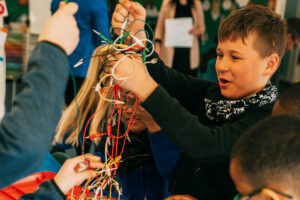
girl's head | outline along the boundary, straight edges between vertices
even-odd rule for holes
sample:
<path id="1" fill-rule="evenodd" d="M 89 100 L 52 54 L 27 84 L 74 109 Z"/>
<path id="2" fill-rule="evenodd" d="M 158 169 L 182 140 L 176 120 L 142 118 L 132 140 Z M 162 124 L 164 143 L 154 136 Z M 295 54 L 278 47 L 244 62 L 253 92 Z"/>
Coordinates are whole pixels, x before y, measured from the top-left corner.
<path id="1" fill-rule="evenodd" d="M 90 60 L 90 63 L 86 78 L 84 82 L 75 99 L 71 103 L 64 111 L 58 125 L 57 130 L 56 139 L 61 143 L 66 133 L 71 132 L 71 133 L 67 139 L 66 142 L 74 145 L 78 145 L 78 140 L 79 132 L 82 131 L 83 132 L 88 119 L 87 117 L 91 117 L 94 113 L 94 115 L 90 123 L 90 132 L 95 133 L 103 128 L 105 122 L 103 120 L 111 108 L 111 102 L 105 101 L 104 98 L 109 99 L 113 96 L 112 88 L 109 83 L 110 83 L 112 77 L 108 75 L 109 73 L 109 68 L 105 66 L 109 66 L 109 62 L 106 57 L 111 56 L 114 50 L 111 45 L 102 45 L 97 48 L 94 52 Z M 100 80 L 102 80 L 101 85 L 101 91 L 103 98 L 100 98 L 99 94 L 96 90 L 96 87 Z M 99 138 L 94 141 L 98 143 Z M 101 107 L 101 109 L 97 108 Z"/>

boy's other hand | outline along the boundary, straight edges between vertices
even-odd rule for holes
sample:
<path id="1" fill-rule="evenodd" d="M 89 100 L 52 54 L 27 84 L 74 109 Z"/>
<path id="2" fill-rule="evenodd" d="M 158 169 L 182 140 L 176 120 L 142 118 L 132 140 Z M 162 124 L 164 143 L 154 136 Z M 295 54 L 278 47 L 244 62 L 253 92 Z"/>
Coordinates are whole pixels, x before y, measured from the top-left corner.
<path id="1" fill-rule="evenodd" d="M 77 23 L 74 16 L 78 9 L 78 5 L 72 2 L 67 4 L 65 2 L 61 2 L 59 8 L 46 22 L 39 36 L 38 40 L 39 42 L 43 41 L 47 41 L 57 45 L 61 47 L 65 51 L 67 55 L 70 55 L 76 47 L 79 41 L 79 30 L 77 26 Z"/>
<path id="2" fill-rule="evenodd" d="M 93 154 L 86 154 L 83 156 L 78 156 L 74 158 L 66 160 L 66 161 L 61 168 L 55 177 L 54 180 L 57 185 L 64 194 L 65 194 L 71 189 L 75 186 L 80 185 L 84 180 L 95 177 L 96 173 L 95 169 L 102 168 L 104 167 L 104 165 L 101 161 L 100 157 L 92 155 Z M 76 172 L 75 168 L 78 163 L 84 163 L 87 158 L 89 162 L 89 165 L 87 169 L 81 172 Z"/>
<path id="3" fill-rule="evenodd" d="M 186 194 L 187 195 L 173 195 L 166 198 L 165 200 L 198 200 L 198 199 Z"/>
<path id="4" fill-rule="evenodd" d="M 155 90 L 158 85 L 152 78 L 149 74 L 146 67 L 144 63 L 139 62 L 133 59 L 128 57 L 124 58 L 123 54 L 119 55 L 115 54 L 115 55 L 108 58 L 109 62 L 113 67 L 117 62 L 117 60 L 122 60 L 121 62 L 117 64 L 113 73 L 114 77 L 114 82 L 124 89 L 132 92 L 137 95 L 140 101 L 142 102 L 147 99 L 150 94 Z"/>
<path id="5" fill-rule="evenodd" d="M 161 129 L 161 128 L 155 121 L 150 113 L 141 106 L 139 104 L 136 109 L 135 115 L 136 115 L 141 119 L 139 120 L 143 121 L 147 128 L 150 133 L 154 133 L 160 131 Z"/>
<path id="6" fill-rule="evenodd" d="M 124 27 L 127 32 L 131 26 L 130 35 L 135 35 L 135 36 L 140 39 L 145 39 L 146 37 L 144 30 L 145 23 L 144 22 L 146 18 L 146 11 L 144 7 L 140 4 L 136 2 L 132 2 L 128 0 L 119 0 L 119 4 L 116 7 L 112 17 L 112 27 L 113 27 L 116 34 L 120 35 L 122 27 L 128 16 L 128 22 L 126 27 Z M 132 22 L 133 23 L 132 27 L 131 27 Z"/>

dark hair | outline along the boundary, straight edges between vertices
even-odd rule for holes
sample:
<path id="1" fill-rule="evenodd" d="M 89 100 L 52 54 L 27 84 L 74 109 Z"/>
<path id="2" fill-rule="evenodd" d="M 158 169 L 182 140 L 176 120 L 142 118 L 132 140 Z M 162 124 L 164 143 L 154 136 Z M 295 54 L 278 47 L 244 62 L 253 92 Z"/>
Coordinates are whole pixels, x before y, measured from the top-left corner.
<path id="1" fill-rule="evenodd" d="M 300 187 L 300 149 L 299 151 L 300 143 L 300 118 L 296 116 L 286 115 L 282 115 L 265 119 L 255 125 L 246 131 L 238 140 L 234 147 L 231 155 L 231 159 L 235 159 L 241 168 L 243 175 L 251 186 L 255 189 L 269 185 L 287 186 L 294 188 L 298 191 Z M 292 176 L 293 181 L 290 180 Z"/>
<path id="2" fill-rule="evenodd" d="M 274 53 L 278 54 L 280 60 L 284 54 L 285 50 L 286 40 L 286 26 L 285 21 L 281 19 L 281 16 L 277 14 L 269 8 L 258 5 L 253 5 L 235 11 L 222 21 L 219 28 L 218 37 L 221 42 L 229 39 L 230 40 L 234 41 L 241 37 L 243 43 L 246 37 L 251 33 L 256 33 L 256 39 L 254 45 L 254 49 L 256 49 L 261 57 L 264 58 Z"/>
<path id="3" fill-rule="evenodd" d="M 300 82 L 296 82 L 298 83 L 295 83 L 287 89 L 279 96 L 278 103 L 282 109 L 283 108 L 288 114 L 292 114 L 299 115 L 300 117 Z"/>
<path id="4" fill-rule="evenodd" d="M 189 7 L 193 7 L 194 5 L 194 1 L 196 0 L 187 0 L 187 4 Z M 179 2 L 179 0 L 171 0 L 171 3 L 174 4 L 178 4 Z"/>
<path id="5" fill-rule="evenodd" d="M 291 33 L 292 37 L 293 40 L 300 39 L 300 20 L 299 18 L 293 17 L 294 18 L 289 18 L 286 20 L 287 26 L 287 33 Z"/>

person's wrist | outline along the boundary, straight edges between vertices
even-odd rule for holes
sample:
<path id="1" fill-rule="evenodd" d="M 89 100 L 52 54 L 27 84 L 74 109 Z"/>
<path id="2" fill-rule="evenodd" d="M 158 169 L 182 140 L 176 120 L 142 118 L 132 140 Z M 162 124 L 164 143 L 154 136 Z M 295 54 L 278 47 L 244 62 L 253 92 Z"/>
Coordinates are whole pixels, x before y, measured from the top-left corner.
<path id="1" fill-rule="evenodd" d="M 140 84 L 137 86 L 139 86 L 136 92 L 135 92 L 139 98 L 141 102 L 144 102 L 152 93 L 157 87 L 159 85 L 150 77 L 148 78 Z"/>
<path id="2" fill-rule="evenodd" d="M 53 41 L 45 39 L 40 39 L 42 40 L 38 40 L 38 42 L 45 42 L 50 43 L 56 46 L 62 50 L 66 55 L 69 55 L 70 53 L 69 54 L 65 48 L 63 48 L 63 46 Z"/>
<path id="3" fill-rule="evenodd" d="M 147 128 L 148 132 L 152 134 L 153 133 L 155 133 L 161 130 L 161 127 L 156 124 L 158 123 L 152 122 L 151 122 L 147 124 Z"/>
<path id="4" fill-rule="evenodd" d="M 59 179 L 59 177 L 58 179 L 56 175 L 53 180 L 58 188 L 63 194 L 68 194 L 66 193 L 70 190 L 68 188 L 64 186 L 65 185 L 61 183 Z"/>
<path id="5" fill-rule="evenodd" d="M 135 36 L 141 40 L 147 39 L 146 35 L 144 31 L 140 31 L 142 32 L 137 33 Z"/>

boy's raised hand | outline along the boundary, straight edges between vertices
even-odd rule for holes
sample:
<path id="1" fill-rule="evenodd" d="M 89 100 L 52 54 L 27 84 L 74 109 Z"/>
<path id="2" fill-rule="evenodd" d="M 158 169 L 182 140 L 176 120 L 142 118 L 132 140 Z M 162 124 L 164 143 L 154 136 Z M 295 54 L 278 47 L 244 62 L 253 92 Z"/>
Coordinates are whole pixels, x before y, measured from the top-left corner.
<path id="1" fill-rule="evenodd" d="M 139 117 L 141 121 L 143 121 L 147 128 L 150 133 L 155 133 L 161 130 L 161 127 L 156 123 L 151 114 L 140 105 L 138 105 L 136 109 L 135 115 Z"/>
<path id="2" fill-rule="evenodd" d="M 130 34 L 135 36 L 140 39 L 145 39 L 146 35 L 144 31 L 140 31 L 140 30 L 144 30 L 145 24 L 144 22 L 146 18 L 146 11 L 144 7 L 140 4 L 136 2 L 132 2 L 128 0 L 119 0 L 119 4 L 116 7 L 112 17 L 112 27 L 113 27 L 116 34 L 120 35 L 121 33 L 121 29 L 124 28 L 127 32 L 133 22 L 132 28 L 131 26 Z M 124 21 L 125 23 L 127 16 L 128 18 L 128 22 L 126 27 L 123 27 Z"/>
<path id="3" fill-rule="evenodd" d="M 79 41 L 79 30 L 77 26 L 77 23 L 74 16 L 78 9 L 78 5 L 72 2 L 67 4 L 65 2 L 61 2 L 58 11 L 53 14 L 46 22 L 39 36 L 38 40 L 39 42 L 43 41 L 47 41 L 51 43 L 55 44 L 61 47 L 65 51 L 67 55 L 70 55 L 76 47 Z"/>
<path id="4" fill-rule="evenodd" d="M 55 177 L 54 180 L 57 185 L 64 194 L 68 194 L 66 193 L 75 186 L 80 185 L 84 180 L 95 177 L 96 173 L 95 169 L 102 168 L 104 167 L 104 165 L 101 161 L 100 157 L 92 155 L 93 154 L 86 154 L 83 156 L 78 156 L 74 158 L 66 160 L 65 162 Z M 87 158 L 89 163 L 88 169 L 85 170 L 81 172 L 79 172 L 75 170 L 76 166 L 79 163 L 84 163 Z"/>
<path id="5" fill-rule="evenodd" d="M 120 54 L 116 54 L 113 56 L 108 57 L 109 62 L 111 66 L 114 66 L 117 62 L 117 66 L 116 66 L 113 74 L 114 76 L 114 82 L 124 89 L 132 92 L 137 95 L 140 101 L 142 102 L 155 90 L 158 85 L 149 74 L 146 67 L 144 63 L 139 62 L 129 57 L 123 58 L 126 55 Z M 120 80 L 120 78 L 124 78 L 127 77 L 127 79 L 125 80 Z M 123 60 L 120 62 L 121 58 Z"/>

